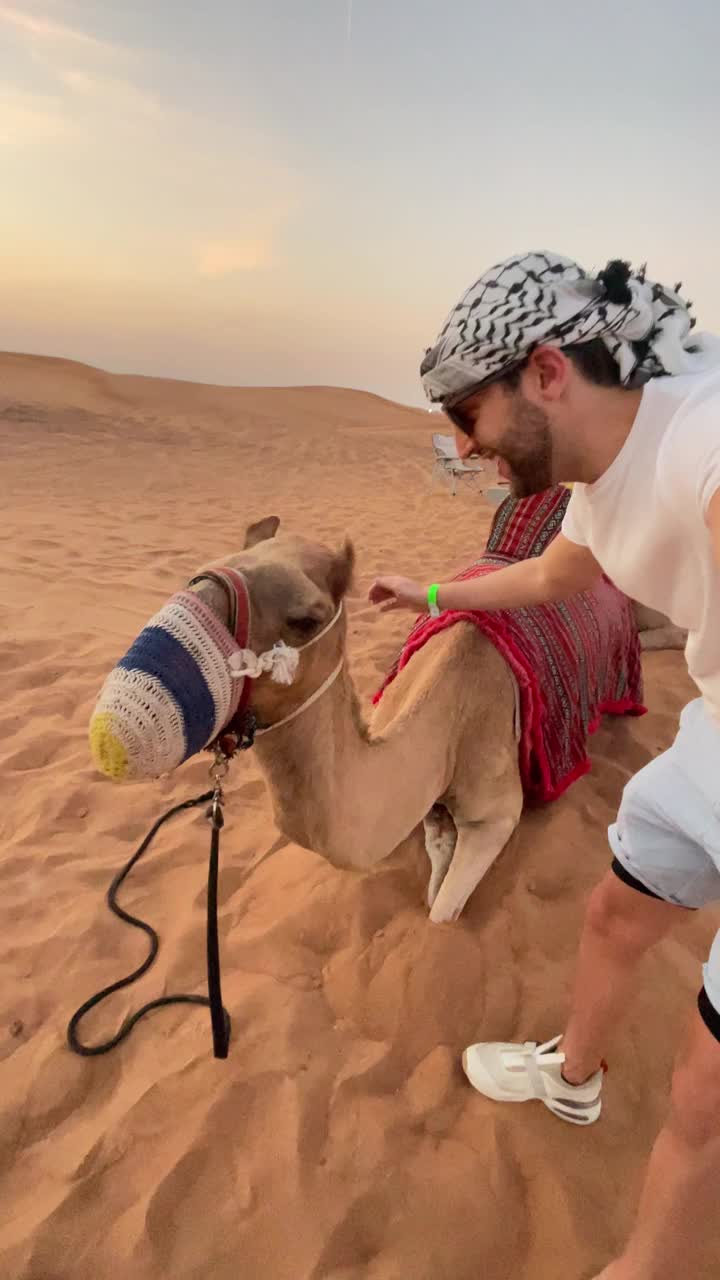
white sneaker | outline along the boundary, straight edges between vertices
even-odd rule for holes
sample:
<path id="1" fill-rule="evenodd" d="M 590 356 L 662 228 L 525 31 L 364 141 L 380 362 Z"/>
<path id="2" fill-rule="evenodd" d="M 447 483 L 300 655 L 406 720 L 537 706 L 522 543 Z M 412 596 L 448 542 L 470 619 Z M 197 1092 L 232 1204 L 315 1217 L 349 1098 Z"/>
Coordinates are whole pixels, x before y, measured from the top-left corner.
<path id="1" fill-rule="evenodd" d="M 573 1086 L 562 1078 L 562 1066 L 565 1061 L 565 1053 L 555 1051 L 562 1037 L 558 1037 L 541 1045 L 528 1041 L 524 1045 L 498 1042 L 473 1044 L 462 1055 L 463 1068 L 470 1083 L 476 1090 L 495 1101 L 517 1102 L 540 1100 L 553 1114 L 570 1123 L 586 1125 L 596 1122 L 601 1112 L 602 1067 L 583 1085 Z"/>

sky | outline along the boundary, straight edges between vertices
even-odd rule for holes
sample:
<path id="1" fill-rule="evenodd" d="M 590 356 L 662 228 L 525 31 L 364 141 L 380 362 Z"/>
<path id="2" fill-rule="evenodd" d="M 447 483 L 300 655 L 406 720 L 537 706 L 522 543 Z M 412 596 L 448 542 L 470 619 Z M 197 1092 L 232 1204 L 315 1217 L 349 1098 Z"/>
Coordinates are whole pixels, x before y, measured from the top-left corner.
<path id="1" fill-rule="evenodd" d="M 720 330 L 720 166 L 718 162 L 720 7 L 714 0 L 611 0 L 592 6 L 568 0 L 348 0 L 203 0 L 0 0 L 0 272 L 0 349 L 71 357 L 108 369 L 239 385 L 343 384 L 420 405 L 419 361 L 459 296 L 486 267 L 519 250 L 553 249 L 597 270 L 612 256 L 648 263 L 648 276 L 672 285 L 681 280 L 703 328 Z"/>

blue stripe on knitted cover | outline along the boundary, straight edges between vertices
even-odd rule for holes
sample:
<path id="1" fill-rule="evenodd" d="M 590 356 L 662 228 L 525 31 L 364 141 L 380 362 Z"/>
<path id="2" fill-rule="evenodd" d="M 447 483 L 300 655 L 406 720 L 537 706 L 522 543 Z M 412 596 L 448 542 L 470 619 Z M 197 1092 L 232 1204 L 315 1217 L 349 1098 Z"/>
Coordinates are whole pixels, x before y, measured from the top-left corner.
<path id="1" fill-rule="evenodd" d="M 185 759 L 201 750 L 210 739 L 215 725 L 216 715 L 215 703 L 207 683 L 196 661 L 178 640 L 162 628 L 145 627 L 127 653 L 117 665 L 129 671 L 142 671 L 157 678 L 175 700 L 182 713 L 185 729 L 186 748 Z"/>

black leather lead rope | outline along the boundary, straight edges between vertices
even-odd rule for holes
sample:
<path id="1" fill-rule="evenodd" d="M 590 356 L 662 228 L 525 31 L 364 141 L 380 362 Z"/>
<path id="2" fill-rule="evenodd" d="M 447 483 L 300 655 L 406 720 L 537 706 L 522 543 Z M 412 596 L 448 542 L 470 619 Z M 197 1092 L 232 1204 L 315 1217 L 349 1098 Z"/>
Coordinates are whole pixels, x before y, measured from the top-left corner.
<path id="1" fill-rule="evenodd" d="M 212 825 L 207 898 L 207 953 L 208 997 L 211 1019 L 214 1057 L 223 1059 L 228 1057 L 231 1028 L 230 1018 L 222 1003 L 217 904 L 220 832 L 224 824 L 221 789 L 218 785 L 214 793 L 208 815 Z"/>
<path id="2" fill-rule="evenodd" d="M 227 1058 L 231 1031 L 230 1018 L 222 1003 L 217 916 L 217 897 L 220 831 L 223 825 L 223 797 L 219 779 L 215 774 L 215 787 L 201 796 L 174 806 L 156 822 L 132 857 L 114 878 L 107 892 L 106 899 L 111 911 L 120 919 L 146 933 L 150 940 L 149 952 L 142 964 L 129 975 L 106 987 L 91 997 L 73 1014 L 67 1029 L 68 1046 L 80 1056 L 95 1056 L 107 1053 L 127 1038 L 137 1022 L 151 1010 L 174 1004 L 193 1004 L 210 1007 L 214 1057 Z M 179 812 L 204 804 L 211 801 L 207 814 L 212 826 L 207 899 L 207 940 L 208 996 L 190 995 L 164 996 L 150 1002 L 126 1018 L 119 1030 L 112 1038 L 96 1045 L 86 1045 L 78 1037 L 78 1026 L 87 1013 L 115 992 L 132 984 L 148 971 L 156 958 L 159 948 L 159 936 L 151 925 L 126 911 L 117 903 L 117 892 L 132 869 L 149 847 L 161 826 Z"/>

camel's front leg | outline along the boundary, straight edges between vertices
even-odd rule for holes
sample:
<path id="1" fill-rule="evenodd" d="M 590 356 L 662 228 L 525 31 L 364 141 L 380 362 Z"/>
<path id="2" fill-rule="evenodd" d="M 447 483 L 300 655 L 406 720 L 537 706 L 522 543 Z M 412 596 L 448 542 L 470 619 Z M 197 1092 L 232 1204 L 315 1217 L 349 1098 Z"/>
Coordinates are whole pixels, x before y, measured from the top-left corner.
<path id="1" fill-rule="evenodd" d="M 457 919 L 471 894 L 506 844 L 517 824 L 517 817 L 509 817 L 491 821 L 457 824 L 457 844 L 448 870 L 432 906 L 430 918 L 433 923 L 447 923 Z"/>
<path id="2" fill-rule="evenodd" d="M 426 850 L 431 863 L 431 875 L 428 887 L 427 898 L 428 906 L 432 908 L 444 878 L 450 865 L 457 842 L 457 830 L 454 820 L 446 807 L 441 804 L 435 804 L 424 820 Z"/>

